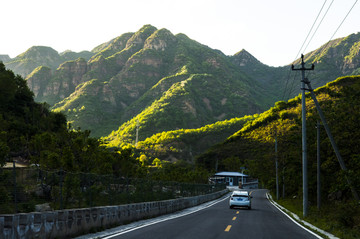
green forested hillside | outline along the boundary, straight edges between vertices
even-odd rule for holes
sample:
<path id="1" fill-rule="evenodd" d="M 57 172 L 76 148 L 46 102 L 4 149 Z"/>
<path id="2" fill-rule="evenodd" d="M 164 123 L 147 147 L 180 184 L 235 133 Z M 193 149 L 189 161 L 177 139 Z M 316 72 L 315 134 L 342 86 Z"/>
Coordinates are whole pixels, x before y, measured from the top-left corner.
<path id="1" fill-rule="evenodd" d="M 299 85 L 295 80 L 297 72 L 291 72 L 290 66 L 278 67 L 270 67 L 260 62 L 244 49 L 232 56 L 227 56 L 217 50 L 212 49 L 181 34 L 173 35 L 168 29 L 159 29 L 150 25 L 145 25 L 136 32 L 123 34 L 94 48 L 90 53 L 86 51 L 78 53 L 67 51 L 59 54 L 49 47 L 33 47 L 11 60 L 4 56 L 7 65 L 17 73 L 25 75 L 28 85 L 33 92 L 36 101 L 47 102 L 54 111 L 65 113 L 72 127 L 91 131 L 91 136 L 102 137 L 112 134 L 105 139 L 112 142 L 133 143 L 135 139 L 135 125 L 138 120 L 141 128 L 140 141 L 159 132 L 187 128 L 198 128 L 217 121 L 262 112 L 279 100 L 286 100 L 296 95 L 299 90 Z M 358 74 L 360 69 L 359 52 L 360 32 L 343 38 L 336 39 L 305 55 L 306 62 L 315 64 L 315 71 L 310 72 L 314 88 L 319 87 L 340 76 Z"/>
<path id="2" fill-rule="evenodd" d="M 65 170 L 82 172 L 111 173 L 114 160 L 113 155 L 100 145 L 101 142 L 94 138 L 89 138 L 89 131 L 70 131 L 67 127 L 66 117 L 61 113 L 55 113 L 50 111 L 48 105 L 36 103 L 33 98 L 33 94 L 29 89 L 24 79 L 20 76 L 15 76 L 12 71 L 6 70 L 4 64 L 0 63 L 0 161 L 0 167 L 4 165 L 6 160 L 13 160 L 15 157 L 27 164 L 33 163 L 38 165 L 42 168 L 48 170 L 57 170 L 61 168 Z"/>
<path id="3" fill-rule="evenodd" d="M 290 200 L 289 204 L 293 210 L 297 210 L 296 204 L 301 211 L 302 185 L 302 153 L 301 130 L 301 97 L 296 97 L 286 102 L 277 102 L 274 107 L 261 114 L 255 119 L 246 123 L 244 127 L 224 142 L 213 147 L 206 153 L 196 159 L 197 165 L 212 170 L 224 170 L 235 171 L 244 166 L 246 167 L 246 172 L 254 177 L 258 177 L 262 186 L 275 192 L 275 134 L 277 134 L 279 171 L 280 197 L 284 187 L 285 199 Z M 320 119 L 311 98 L 307 94 L 307 132 L 308 154 L 308 177 L 310 217 L 316 223 L 323 223 L 323 229 L 336 232 L 341 238 L 356 238 L 359 226 L 359 207 L 356 203 L 345 178 L 345 173 L 342 171 L 323 126 L 321 130 L 321 190 L 323 210 L 319 212 L 316 211 L 317 182 L 316 123 Z M 359 194 L 360 191 L 360 107 L 360 76 L 341 77 L 335 81 L 315 90 L 317 97 L 348 170 L 347 174 Z"/>
<path id="4" fill-rule="evenodd" d="M 259 177 L 264 185 L 274 188 L 274 138 L 276 132 L 278 140 L 278 154 L 280 165 L 280 172 L 283 173 L 288 195 L 299 194 L 301 185 L 301 107 L 300 96 L 285 102 L 278 102 L 269 110 L 259 115 L 256 119 L 245 124 L 243 128 L 223 143 L 215 146 L 205 154 L 198 158 L 198 163 L 203 165 L 210 169 L 214 169 L 218 159 L 218 170 L 236 170 L 231 166 L 224 163 L 229 158 L 236 158 L 237 163 L 246 166 L 250 174 Z M 360 76 L 340 78 L 316 90 L 316 94 L 345 162 L 356 185 L 360 183 L 359 137 L 360 127 L 358 118 L 360 113 L 359 107 L 360 99 Z M 321 142 L 322 157 L 323 159 L 322 166 L 325 182 L 323 190 L 329 193 L 333 191 L 347 189 L 341 170 L 324 129 L 322 129 Z M 320 120 L 312 101 L 308 94 L 307 103 L 307 132 L 308 140 L 309 168 L 312 176 L 311 183 L 312 197 L 315 191 L 316 147 L 316 121 Z"/>
<path id="5" fill-rule="evenodd" d="M 4 65 L 0 62 L 0 98 L 1 96 L 0 105 L 0 129 L 1 135 L 0 142 L 2 150 L 1 151 L 1 166 L 5 162 L 5 158 L 9 155 L 16 155 L 20 156 L 29 154 L 29 140 L 37 134 L 47 131 L 56 132 L 63 129 L 66 125 L 66 118 L 61 114 L 51 113 L 45 104 L 38 104 L 33 101 L 33 94 L 27 86 L 25 81 L 19 76 L 15 76 L 11 71 L 5 69 Z"/>
<path id="6" fill-rule="evenodd" d="M 21 76 L 15 76 L 13 72 L 5 69 L 4 63 L 0 63 L 0 201 L 0 213 L 31 212 L 35 210 L 35 205 L 46 202 L 51 203 L 51 207 L 57 209 L 99 205 L 109 205 L 108 197 L 103 192 L 110 189 L 110 180 L 122 180 L 126 179 L 128 184 L 131 177 L 132 188 L 136 182 L 136 189 L 131 192 L 114 189 L 118 194 L 117 203 L 129 202 L 129 198 L 134 201 L 167 199 L 173 197 L 173 193 L 156 193 L 156 195 L 143 189 L 146 184 L 139 184 L 141 180 L 135 178 L 146 178 L 142 182 L 153 179 L 160 180 L 170 180 L 176 179 L 183 182 L 200 183 L 207 182 L 208 172 L 202 169 L 195 169 L 192 164 L 184 162 L 172 164 L 158 162 L 153 166 L 149 165 L 145 155 L 140 155 L 131 147 L 118 148 L 114 147 L 110 149 L 103 146 L 101 141 L 95 138 L 91 138 L 89 131 L 72 130 L 68 129 L 65 114 L 51 112 L 46 104 L 35 103 L 32 93 Z M 2 168 L 6 162 L 17 162 L 27 166 L 25 170 L 16 169 L 10 170 Z M 13 177 L 15 172 L 18 177 Z"/>
<path id="7" fill-rule="evenodd" d="M 204 152 L 213 145 L 223 141 L 235 132 L 241 129 L 244 124 L 248 121 L 256 118 L 256 115 L 252 116 L 247 116 L 240 118 L 232 118 L 231 120 L 219 121 L 213 124 L 207 125 L 203 127 L 194 129 L 182 129 L 171 131 L 166 131 L 153 135 L 138 143 L 136 148 L 148 156 L 150 160 L 157 158 L 166 161 L 175 162 L 173 161 L 184 160 L 193 163 L 196 156 Z M 121 145 L 121 141 L 117 142 L 114 142 L 114 145 Z M 113 146 L 113 142 L 109 142 L 109 146 Z M 142 134 L 141 129 L 138 134 Z"/>
<path id="8" fill-rule="evenodd" d="M 138 120 L 142 131 L 140 141 L 158 132 L 186 128 L 197 128 L 210 123 L 243 115 L 261 112 L 274 101 L 271 95 L 261 86 L 242 73 L 224 54 L 194 41 L 182 34 L 174 35 L 166 29 L 159 30 L 152 26 L 146 25 L 136 33 L 123 35 L 102 46 L 97 49 L 98 53 L 88 62 L 87 70 L 82 77 L 82 81 L 71 95 L 55 105 L 53 110 L 66 113 L 73 127 L 90 128 L 94 136 L 103 136 L 114 130 L 107 140 L 124 143 L 132 143 L 135 139 L 135 125 Z"/>

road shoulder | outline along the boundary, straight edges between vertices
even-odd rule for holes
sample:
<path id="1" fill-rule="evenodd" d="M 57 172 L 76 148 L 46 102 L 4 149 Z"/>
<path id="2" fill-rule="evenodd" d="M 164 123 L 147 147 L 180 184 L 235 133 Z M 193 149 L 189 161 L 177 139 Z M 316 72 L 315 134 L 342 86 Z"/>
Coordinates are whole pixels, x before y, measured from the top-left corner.
<path id="1" fill-rule="evenodd" d="M 275 207 L 281 212 L 284 214 L 296 224 L 303 228 L 315 236 L 319 238 L 339 239 L 339 238 L 305 221 L 301 219 L 300 218 L 299 216 L 285 208 L 280 205 L 274 201 L 269 193 L 266 193 L 266 196 L 270 203 Z M 321 236 L 319 235 L 317 234 L 321 234 Z"/>

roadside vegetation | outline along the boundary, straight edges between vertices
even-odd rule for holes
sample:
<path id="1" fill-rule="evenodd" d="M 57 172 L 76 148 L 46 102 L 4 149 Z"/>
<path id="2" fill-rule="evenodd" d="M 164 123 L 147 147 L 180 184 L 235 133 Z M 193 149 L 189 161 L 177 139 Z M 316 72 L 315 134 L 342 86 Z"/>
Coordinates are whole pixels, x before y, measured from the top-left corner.
<path id="1" fill-rule="evenodd" d="M 327 202 L 318 209 L 316 204 L 311 204 L 308 209 L 308 216 L 305 218 L 301 216 L 303 212 L 302 203 L 303 203 L 301 198 L 287 198 L 285 199 L 281 199 L 276 202 L 297 215 L 302 219 L 317 227 L 338 237 L 344 239 L 354 239 L 359 238 L 359 221 L 360 209 L 359 205 L 355 202 L 351 202 L 345 203 L 341 201 L 340 202 L 332 201 Z M 273 197 L 274 199 L 274 192 Z"/>

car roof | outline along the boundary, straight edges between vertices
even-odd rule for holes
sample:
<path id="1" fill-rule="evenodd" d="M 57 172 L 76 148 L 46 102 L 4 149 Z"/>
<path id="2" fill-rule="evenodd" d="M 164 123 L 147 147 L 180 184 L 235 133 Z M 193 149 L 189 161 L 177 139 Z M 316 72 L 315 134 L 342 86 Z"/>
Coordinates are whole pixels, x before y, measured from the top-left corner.
<path id="1" fill-rule="evenodd" d="M 248 191 L 235 191 L 231 194 L 234 195 L 244 195 L 248 196 L 249 195 Z"/>

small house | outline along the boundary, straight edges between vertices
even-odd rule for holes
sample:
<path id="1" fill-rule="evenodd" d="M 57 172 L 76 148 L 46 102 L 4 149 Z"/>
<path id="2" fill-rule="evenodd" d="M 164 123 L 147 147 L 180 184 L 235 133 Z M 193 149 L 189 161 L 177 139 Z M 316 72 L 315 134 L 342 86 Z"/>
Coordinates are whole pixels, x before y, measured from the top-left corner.
<path id="1" fill-rule="evenodd" d="M 208 180 L 212 183 L 219 184 L 225 184 L 228 186 L 239 186 L 240 188 L 247 189 L 253 189 L 258 188 L 258 179 L 251 178 L 250 176 L 239 172 L 219 172 L 214 175 Z"/>

